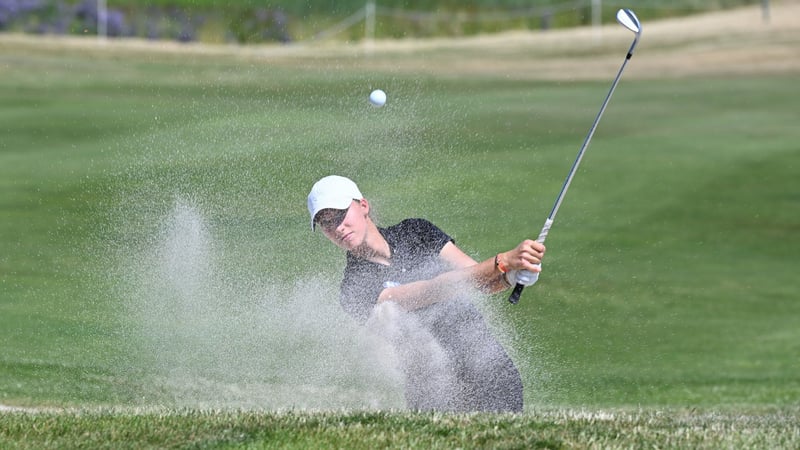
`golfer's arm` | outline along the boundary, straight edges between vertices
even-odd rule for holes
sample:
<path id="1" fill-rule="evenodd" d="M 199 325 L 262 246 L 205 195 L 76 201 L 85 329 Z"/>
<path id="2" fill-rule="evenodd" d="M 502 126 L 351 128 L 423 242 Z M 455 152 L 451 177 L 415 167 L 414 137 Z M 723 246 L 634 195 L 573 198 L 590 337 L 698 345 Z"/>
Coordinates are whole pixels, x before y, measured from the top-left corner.
<path id="1" fill-rule="evenodd" d="M 474 281 L 474 286 L 482 291 L 489 293 L 495 293 L 503 290 L 509 287 L 504 280 L 501 272 L 496 269 L 494 262 L 494 257 L 479 263 L 472 258 L 451 242 L 450 242 L 443 247 L 440 253 L 440 257 L 449 263 L 453 268 L 469 269 L 468 278 Z"/>
<path id="2" fill-rule="evenodd" d="M 465 289 L 475 288 L 488 292 L 496 292 L 508 287 L 494 266 L 494 258 L 478 263 L 451 243 L 443 248 L 441 256 L 450 263 L 459 268 L 446 272 L 428 280 L 423 280 L 384 289 L 379 296 L 378 302 L 393 301 L 408 311 L 424 307 L 437 302 L 449 300 Z"/>
<path id="3" fill-rule="evenodd" d="M 413 310 L 425 307 L 437 302 L 443 301 L 449 298 L 453 295 L 454 283 L 449 282 L 445 284 L 443 280 L 439 280 L 440 276 L 433 279 L 418 281 L 384 289 L 380 294 L 378 299 L 378 303 L 389 302 L 393 302 L 407 310 Z"/>

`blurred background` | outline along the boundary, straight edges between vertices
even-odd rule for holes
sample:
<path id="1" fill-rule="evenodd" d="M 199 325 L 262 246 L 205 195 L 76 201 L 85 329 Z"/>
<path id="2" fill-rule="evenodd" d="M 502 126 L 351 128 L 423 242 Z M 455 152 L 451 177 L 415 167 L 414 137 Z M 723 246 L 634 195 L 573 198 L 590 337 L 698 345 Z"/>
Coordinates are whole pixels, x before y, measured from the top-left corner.
<path id="1" fill-rule="evenodd" d="M 512 0 L 424 1 L 403 0 L 283 1 L 169 0 L 136 1 L 132 0 L 0 0 L 0 31 L 65 35 L 98 35 L 104 37 L 131 37 L 212 43 L 299 42 L 326 39 L 351 40 L 447 36 L 464 36 L 510 30 L 542 30 L 586 25 L 599 26 L 606 22 L 613 22 L 616 9 L 634 6 L 638 14 L 651 20 L 667 17 L 681 16 L 757 3 L 761 5 L 765 21 L 769 19 L 769 0 L 644 0 L 629 2 L 602 0 L 540 0 L 534 1 Z"/>

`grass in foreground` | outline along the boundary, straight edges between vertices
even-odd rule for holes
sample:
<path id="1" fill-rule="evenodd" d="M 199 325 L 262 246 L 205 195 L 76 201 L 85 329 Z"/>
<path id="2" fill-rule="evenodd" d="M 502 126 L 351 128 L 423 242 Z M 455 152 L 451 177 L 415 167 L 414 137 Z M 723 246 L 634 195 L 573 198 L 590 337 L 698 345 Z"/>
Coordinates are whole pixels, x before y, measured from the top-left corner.
<path id="1" fill-rule="evenodd" d="M 172 411 L 138 413 L 106 411 L 39 412 L 19 412 L 0 415 L 0 447 L 22 448 L 339 448 L 360 449 L 393 448 L 741 448 L 791 449 L 800 447 L 800 418 L 796 409 L 763 411 L 747 413 L 682 410 L 545 410 L 523 415 L 460 415 L 377 412 L 328 413 L 290 412 Z"/>

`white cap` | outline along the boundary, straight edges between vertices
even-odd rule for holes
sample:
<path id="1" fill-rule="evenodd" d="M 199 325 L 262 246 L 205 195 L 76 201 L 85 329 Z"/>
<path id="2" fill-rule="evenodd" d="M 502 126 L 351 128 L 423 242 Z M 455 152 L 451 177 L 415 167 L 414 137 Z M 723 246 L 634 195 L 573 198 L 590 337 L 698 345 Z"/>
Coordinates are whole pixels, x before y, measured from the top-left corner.
<path id="1" fill-rule="evenodd" d="M 349 208 L 353 200 L 362 200 L 363 196 L 355 183 L 351 180 L 345 177 L 335 175 L 331 175 L 321 179 L 314 184 L 308 196 L 307 203 L 308 208 L 311 218 L 311 224 L 312 232 L 315 228 L 314 218 L 322 209 L 337 209 L 341 210 Z"/>

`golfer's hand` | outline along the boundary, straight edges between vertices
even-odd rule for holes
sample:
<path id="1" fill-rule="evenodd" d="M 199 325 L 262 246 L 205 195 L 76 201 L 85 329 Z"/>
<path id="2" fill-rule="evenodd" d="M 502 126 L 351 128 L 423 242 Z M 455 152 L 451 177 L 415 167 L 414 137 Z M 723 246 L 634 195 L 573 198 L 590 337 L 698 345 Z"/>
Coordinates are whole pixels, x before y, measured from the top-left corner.
<path id="1" fill-rule="evenodd" d="M 501 255 L 502 262 L 509 271 L 516 270 L 521 270 L 536 273 L 541 272 L 541 263 L 546 250 L 544 244 L 533 240 L 524 240 L 515 248 Z"/>
<path id="2" fill-rule="evenodd" d="M 533 285 L 538 279 L 538 275 L 541 271 L 541 263 L 546 249 L 542 243 L 532 240 L 524 240 L 516 248 L 498 255 L 499 261 L 508 272 L 506 274 L 506 279 L 512 286 L 519 284 L 526 286 Z"/>
<path id="3" fill-rule="evenodd" d="M 506 275 L 506 279 L 511 286 L 516 286 L 514 285 L 520 284 L 527 287 L 535 284 L 538 279 L 539 272 L 532 272 L 525 270 L 511 270 Z"/>

